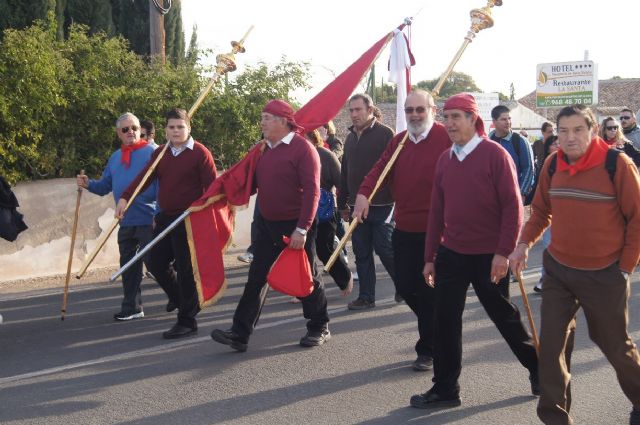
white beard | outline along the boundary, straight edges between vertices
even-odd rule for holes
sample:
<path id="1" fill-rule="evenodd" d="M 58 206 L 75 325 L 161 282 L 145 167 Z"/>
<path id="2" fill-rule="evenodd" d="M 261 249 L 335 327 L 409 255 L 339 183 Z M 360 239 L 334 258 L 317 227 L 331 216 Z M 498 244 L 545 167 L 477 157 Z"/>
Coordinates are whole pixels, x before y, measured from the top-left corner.
<path id="1" fill-rule="evenodd" d="M 426 119 L 418 123 L 414 122 L 408 122 L 407 125 L 408 131 L 412 134 L 417 136 L 418 135 L 422 133 L 429 127 L 433 124 L 433 118 L 431 117 L 427 117 Z"/>

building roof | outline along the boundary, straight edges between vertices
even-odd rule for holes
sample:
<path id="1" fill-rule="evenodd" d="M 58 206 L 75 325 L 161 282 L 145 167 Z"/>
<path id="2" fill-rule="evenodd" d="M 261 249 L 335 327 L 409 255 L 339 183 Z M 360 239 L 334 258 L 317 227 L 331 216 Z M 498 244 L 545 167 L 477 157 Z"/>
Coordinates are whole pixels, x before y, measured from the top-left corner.
<path id="1" fill-rule="evenodd" d="M 634 111 L 640 110 L 640 78 L 616 78 L 614 79 L 599 80 L 598 105 L 591 107 L 598 116 L 617 116 L 623 108 L 628 108 Z M 518 100 L 520 103 L 553 121 L 558 111 L 558 108 L 536 108 L 536 92 L 534 91 Z"/>

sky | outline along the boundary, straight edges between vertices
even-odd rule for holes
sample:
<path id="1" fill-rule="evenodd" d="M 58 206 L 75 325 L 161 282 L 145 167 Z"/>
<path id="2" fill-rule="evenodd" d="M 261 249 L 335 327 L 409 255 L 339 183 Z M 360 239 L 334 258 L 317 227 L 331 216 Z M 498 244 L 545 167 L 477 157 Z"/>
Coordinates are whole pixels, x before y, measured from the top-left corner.
<path id="1" fill-rule="evenodd" d="M 238 69 L 263 61 L 269 64 L 277 64 L 284 55 L 288 60 L 310 62 L 312 89 L 296 95 L 298 101 L 306 102 L 383 36 L 402 23 L 405 17 L 414 17 L 411 29 L 411 47 L 417 63 L 412 69 L 412 83 L 440 77 L 462 44 L 470 26 L 469 10 L 486 6 L 486 0 L 451 0 L 447 1 L 401 0 L 391 1 L 335 0 L 313 1 L 297 0 L 245 1 L 181 0 L 186 42 L 190 39 L 193 25 L 197 25 L 198 46 L 219 53 L 229 52 L 231 40 L 239 40 L 251 25 L 255 26 L 245 43 L 247 52 L 236 56 Z M 598 79 L 606 79 L 616 76 L 627 78 L 640 77 L 640 44 L 637 30 L 640 17 L 640 2 L 633 0 L 614 0 L 598 3 L 587 0 L 504 0 L 503 6 L 491 9 L 495 25 L 478 33 L 453 70 L 470 74 L 483 92 L 500 92 L 509 95 L 512 82 L 518 99 L 536 89 L 536 64 L 585 60 L 585 50 L 598 67 Z M 376 80 L 387 79 L 386 65 L 389 55 L 388 46 L 376 64 Z M 363 82 L 358 91 L 365 89 Z"/>

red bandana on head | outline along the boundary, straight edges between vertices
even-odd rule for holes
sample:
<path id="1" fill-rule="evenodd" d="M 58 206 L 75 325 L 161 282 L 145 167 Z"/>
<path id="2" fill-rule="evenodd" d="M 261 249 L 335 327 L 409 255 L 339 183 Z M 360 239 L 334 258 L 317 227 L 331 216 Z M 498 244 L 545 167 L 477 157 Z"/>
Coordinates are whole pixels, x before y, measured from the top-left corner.
<path id="1" fill-rule="evenodd" d="M 122 154 L 121 157 L 121 163 L 123 163 L 128 170 L 130 163 L 131 152 L 142 148 L 148 144 L 148 140 L 140 139 L 133 143 L 134 144 L 128 145 L 122 144 L 121 149 Z"/>
<path id="2" fill-rule="evenodd" d="M 294 112 L 292 107 L 286 102 L 284 100 L 276 99 L 268 102 L 264 107 L 263 112 L 269 113 L 275 116 L 281 117 L 286 119 L 289 124 L 294 127 L 294 131 L 301 133 L 305 130 L 297 124 L 294 117 Z"/>
<path id="3" fill-rule="evenodd" d="M 559 159 L 557 166 L 558 166 L 558 171 L 563 171 L 568 170 L 570 176 L 572 176 L 579 172 L 585 171 L 605 163 L 607 151 L 611 148 L 604 140 L 597 136 L 591 140 L 591 142 L 585 153 L 573 164 L 569 164 L 565 154 L 561 149 L 559 149 L 557 155 Z"/>
<path id="4" fill-rule="evenodd" d="M 479 114 L 478 107 L 475 98 L 470 93 L 462 93 L 451 96 L 445 103 L 444 110 L 457 109 L 467 112 L 473 113 L 477 119 L 475 126 L 479 136 L 486 136 L 484 123 Z"/>

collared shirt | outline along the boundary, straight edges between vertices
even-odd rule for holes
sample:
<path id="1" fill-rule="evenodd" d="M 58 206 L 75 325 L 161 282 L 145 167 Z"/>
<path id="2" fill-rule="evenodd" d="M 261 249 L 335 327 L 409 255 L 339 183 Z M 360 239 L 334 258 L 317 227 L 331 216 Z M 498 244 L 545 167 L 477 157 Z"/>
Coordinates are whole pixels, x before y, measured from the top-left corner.
<path id="1" fill-rule="evenodd" d="M 190 136 L 187 142 L 179 147 L 179 148 L 174 147 L 174 145 L 170 144 L 171 151 L 174 157 L 176 157 L 186 149 L 194 150 L 194 139 Z"/>
<path id="2" fill-rule="evenodd" d="M 455 153 L 459 161 L 463 161 L 479 144 L 483 139 L 476 133 L 471 139 L 471 140 L 464 145 L 460 146 L 454 143 L 451 148 L 450 157 Z"/>
<path id="3" fill-rule="evenodd" d="M 283 143 L 289 145 L 294 136 L 295 132 L 290 132 L 280 140 L 274 144 L 271 142 L 267 140 L 267 143 L 270 148 L 273 149 L 279 144 L 282 142 Z"/>
<path id="4" fill-rule="evenodd" d="M 408 130 L 409 134 L 409 139 L 416 144 L 423 140 L 427 138 L 430 131 L 433 126 L 433 122 L 431 122 L 431 123 L 423 132 L 419 134 L 417 138 Z"/>

